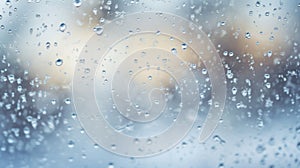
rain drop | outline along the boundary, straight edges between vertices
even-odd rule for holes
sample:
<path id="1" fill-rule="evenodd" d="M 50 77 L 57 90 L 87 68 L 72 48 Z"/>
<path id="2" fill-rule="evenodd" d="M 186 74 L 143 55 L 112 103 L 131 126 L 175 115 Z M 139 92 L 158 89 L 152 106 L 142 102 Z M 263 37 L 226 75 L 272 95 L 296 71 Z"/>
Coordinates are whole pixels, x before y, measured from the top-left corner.
<path id="1" fill-rule="evenodd" d="M 57 59 L 55 63 L 57 66 L 61 66 L 63 64 L 63 60 L 61 59 Z"/>
<path id="2" fill-rule="evenodd" d="M 114 168 L 114 164 L 113 163 L 109 163 L 108 166 L 108 168 Z"/>
<path id="3" fill-rule="evenodd" d="M 172 54 L 177 55 L 177 51 L 176 48 L 172 48 L 171 50 Z"/>
<path id="4" fill-rule="evenodd" d="M 185 43 L 182 44 L 182 49 L 185 50 L 187 49 L 187 44 Z"/>
<path id="5" fill-rule="evenodd" d="M 65 23 L 61 23 L 59 26 L 59 30 L 62 32 L 64 32 L 66 29 L 66 24 Z"/>
<path id="6" fill-rule="evenodd" d="M 258 153 L 261 153 L 265 151 L 265 147 L 262 145 L 258 145 L 256 149 L 257 154 Z"/>
<path id="7" fill-rule="evenodd" d="M 100 23 L 104 23 L 105 22 L 105 18 L 101 17 L 99 20 Z"/>
<path id="8" fill-rule="evenodd" d="M 49 49 L 51 45 L 51 43 L 50 42 L 46 42 L 46 49 Z"/>
<path id="9" fill-rule="evenodd" d="M 67 98 L 64 100 L 65 104 L 70 104 L 71 103 L 71 99 L 69 98 Z"/>
<path id="10" fill-rule="evenodd" d="M 101 35 L 103 32 L 103 27 L 101 26 L 98 26 L 94 27 L 93 31 L 94 29 L 94 31 L 97 35 Z"/>
<path id="11" fill-rule="evenodd" d="M 246 32 L 245 37 L 246 39 L 250 39 L 251 37 L 251 36 L 250 32 Z"/>
<path id="12" fill-rule="evenodd" d="M 260 1 L 257 1 L 255 5 L 257 6 L 255 7 L 259 7 L 261 5 Z"/>
<path id="13" fill-rule="evenodd" d="M 75 144 L 71 139 L 68 143 L 68 147 L 71 148 L 72 148 L 76 145 Z"/>
<path id="14" fill-rule="evenodd" d="M 76 7 L 80 7 L 82 3 L 82 1 L 80 0 L 73 0 L 73 5 Z"/>

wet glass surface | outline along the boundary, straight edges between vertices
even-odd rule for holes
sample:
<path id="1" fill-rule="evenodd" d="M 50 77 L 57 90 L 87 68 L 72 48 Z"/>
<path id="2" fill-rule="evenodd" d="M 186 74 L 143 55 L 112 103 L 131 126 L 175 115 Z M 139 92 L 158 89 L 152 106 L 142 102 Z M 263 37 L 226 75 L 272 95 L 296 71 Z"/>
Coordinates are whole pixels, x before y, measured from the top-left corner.
<path id="1" fill-rule="evenodd" d="M 218 1 L 183 1 L 157 0 L 153 1 L 131 0 L 127 1 L 117 0 L 56 0 L 5 0 L 0 3 L 0 167 L 105 167 L 109 168 L 156 167 L 264 167 L 268 168 L 285 167 L 300 168 L 300 82 L 300 2 L 296 0 L 290 1 L 236 1 L 232 0 Z"/>

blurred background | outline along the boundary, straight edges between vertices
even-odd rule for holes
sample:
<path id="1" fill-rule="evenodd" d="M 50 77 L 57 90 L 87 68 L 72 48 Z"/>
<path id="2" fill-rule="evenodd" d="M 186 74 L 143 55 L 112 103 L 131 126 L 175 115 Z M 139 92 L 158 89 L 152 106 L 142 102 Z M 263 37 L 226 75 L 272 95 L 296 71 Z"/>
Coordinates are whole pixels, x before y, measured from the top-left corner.
<path id="1" fill-rule="evenodd" d="M 0 167 L 105 167 L 111 168 L 128 167 L 159 167 L 265 167 L 270 168 L 283 167 L 300 168 L 300 21 L 300 0 L 282 1 L 278 0 L 262 1 L 212 0 L 208 1 L 198 0 L 177 1 L 165 0 L 40 0 L 2 0 L 0 4 L 0 113 Z M 194 23 L 208 35 L 216 48 L 223 62 L 227 83 L 227 94 L 225 111 L 219 125 L 211 138 L 201 145 L 196 141 L 205 116 L 205 108 L 198 118 L 194 127 L 184 140 L 171 150 L 155 157 L 143 158 L 130 158 L 118 156 L 104 150 L 87 136 L 79 123 L 72 103 L 72 79 L 80 53 L 89 39 L 101 30 L 101 26 L 127 14 L 145 11 L 159 11 L 178 15 Z"/>

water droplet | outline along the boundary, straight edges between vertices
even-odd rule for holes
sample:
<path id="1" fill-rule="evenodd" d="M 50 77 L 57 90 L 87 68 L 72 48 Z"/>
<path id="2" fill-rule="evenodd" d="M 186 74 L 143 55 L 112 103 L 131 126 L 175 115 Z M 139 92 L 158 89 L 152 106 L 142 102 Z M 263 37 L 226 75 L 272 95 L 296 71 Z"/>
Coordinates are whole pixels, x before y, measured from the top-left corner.
<path id="1" fill-rule="evenodd" d="M 218 166 L 218 168 L 224 168 L 224 163 L 220 163 Z"/>
<path id="2" fill-rule="evenodd" d="M 94 144 L 94 148 L 97 149 L 99 148 L 99 145 L 98 144 Z"/>
<path id="3" fill-rule="evenodd" d="M 232 94 L 235 95 L 236 95 L 237 91 L 237 89 L 238 88 L 234 87 L 232 89 Z"/>
<path id="4" fill-rule="evenodd" d="M 111 147 L 112 150 L 116 150 L 116 144 L 112 144 Z"/>
<path id="5" fill-rule="evenodd" d="M 73 0 L 73 5 L 76 7 L 80 7 L 82 3 L 82 1 L 80 0 Z"/>
<path id="6" fill-rule="evenodd" d="M 261 153 L 265 151 L 265 147 L 262 145 L 258 145 L 256 149 L 257 154 L 258 153 Z"/>
<path id="7" fill-rule="evenodd" d="M 94 27 L 93 31 L 94 29 L 94 31 L 97 35 L 101 35 L 103 32 L 103 27 L 101 26 L 98 26 Z"/>
<path id="8" fill-rule="evenodd" d="M 26 126 L 23 128 L 24 135 L 25 134 L 27 135 L 30 134 L 30 128 Z"/>
<path id="9" fill-rule="evenodd" d="M 51 45 L 51 43 L 50 42 L 46 42 L 46 49 L 49 49 Z"/>
<path id="10" fill-rule="evenodd" d="M 76 145 L 75 144 L 71 139 L 68 143 L 68 147 L 71 148 L 72 148 Z"/>
<path id="11" fill-rule="evenodd" d="M 271 137 L 268 142 L 268 144 L 272 146 L 275 145 L 275 139 L 272 137 Z"/>
<path id="12" fill-rule="evenodd" d="M 297 149 L 300 150 L 300 142 L 298 142 L 297 145 Z"/>
<path id="13" fill-rule="evenodd" d="M 245 34 L 245 38 L 248 39 L 252 38 L 251 37 L 251 36 L 250 32 L 246 32 Z"/>
<path id="14" fill-rule="evenodd" d="M 71 99 L 69 98 L 67 98 L 64 100 L 65 104 L 70 104 L 71 103 Z"/>
<path id="15" fill-rule="evenodd" d="M 297 127 L 296 127 L 295 131 L 296 129 L 296 133 L 300 134 L 300 126 L 299 126 Z"/>
<path id="16" fill-rule="evenodd" d="M 272 56 L 272 51 L 270 49 L 267 53 L 267 56 L 270 57 Z"/>
<path id="17" fill-rule="evenodd" d="M 64 32 L 66 29 L 66 24 L 65 23 L 61 23 L 59 26 L 59 30 L 62 32 Z"/>
<path id="18" fill-rule="evenodd" d="M 63 60 L 61 59 L 57 59 L 55 63 L 57 66 L 61 66 L 63 64 Z"/>
<path id="19" fill-rule="evenodd" d="M 147 79 L 152 80 L 152 76 L 151 75 L 147 77 L 149 78 Z"/>
<path id="20" fill-rule="evenodd" d="M 229 52 L 229 56 L 231 57 L 235 54 L 232 52 L 233 51 Z"/>
<path id="21" fill-rule="evenodd" d="M 185 50 L 187 49 L 187 44 L 185 43 L 182 44 L 182 49 Z"/>
<path id="22" fill-rule="evenodd" d="M 91 72 L 90 71 L 90 68 L 85 68 L 84 72 L 87 73 Z"/>
<path id="23" fill-rule="evenodd" d="M 269 16 L 270 14 L 270 12 L 265 12 L 265 16 Z"/>
<path id="24" fill-rule="evenodd" d="M 270 74 L 264 74 L 264 76 L 267 80 L 268 79 L 270 78 Z"/>
<path id="25" fill-rule="evenodd" d="M 114 168 L 114 164 L 113 163 L 109 163 L 108 166 L 108 168 Z"/>
<path id="26" fill-rule="evenodd" d="M 76 119 L 77 115 L 76 113 L 72 113 L 72 118 L 75 119 Z"/>
<path id="27" fill-rule="evenodd" d="M 177 51 L 176 48 L 172 48 L 171 50 L 172 54 L 177 55 Z"/>
<path id="28" fill-rule="evenodd" d="M 255 7 L 259 7 L 261 5 L 260 1 L 257 1 L 255 5 L 257 6 Z"/>
<path id="29" fill-rule="evenodd" d="M 105 18 L 101 17 L 99 20 L 100 23 L 104 23 L 105 22 Z"/>
<path id="30" fill-rule="evenodd" d="M 73 162 L 74 160 L 74 158 L 73 157 L 69 157 L 68 160 L 69 162 Z"/>
<path id="31" fill-rule="evenodd" d="M 227 142 L 220 137 L 221 136 L 216 135 L 214 137 L 213 135 L 213 140 L 221 144 L 225 144 Z"/>

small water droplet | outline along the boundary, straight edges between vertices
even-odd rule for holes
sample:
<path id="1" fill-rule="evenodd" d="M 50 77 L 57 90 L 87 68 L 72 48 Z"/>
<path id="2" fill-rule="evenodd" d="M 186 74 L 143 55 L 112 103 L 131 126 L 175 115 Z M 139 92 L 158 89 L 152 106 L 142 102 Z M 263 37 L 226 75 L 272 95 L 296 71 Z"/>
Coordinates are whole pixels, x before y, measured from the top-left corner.
<path id="1" fill-rule="evenodd" d="M 101 17 L 99 20 L 100 23 L 104 23 L 105 22 L 105 18 Z"/>
<path id="2" fill-rule="evenodd" d="M 70 104 L 71 103 L 71 99 L 69 98 L 67 98 L 64 100 L 65 104 Z"/>
<path id="3" fill-rule="evenodd" d="M 172 54 L 177 55 L 177 51 L 176 48 L 172 48 L 171 50 Z"/>
<path id="4" fill-rule="evenodd" d="M 149 78 L 147 79 L 152 80 L 152 76 L 151 75 L 147 77 Z"/>
<path id="5" fill-rule="evenodd" d="M 66 29 L 66 24 L 65 23 L 61 23 L 59 26 L 59 30 L 62 32 L 64 32 Z"/>
<path id="6" fill-rule="evenodd" d="M 75 119 L 76 119 L 77 115 L 76 113 L 72 113 L 72 118 Z"/>
<path id="7" fill-rule="evenodd" d="M 259 7 L 261 5 L 260 1 L 257 1 L 255 5 L 257 6 L 255 7 Z"/>
<path id="8" fill-rule="evenodd" d="M 152 144 L 152 140 L 151 139 L 147 139 L 147 144 Z"/>
<path id="9" fill-rule="evenodd" d="M 297 149 L 300 150 L 300 142 L 298 142 L 297 145 Z"/>
<path id="10" fill-rule="evenodd" d="M 94 144 L 94 148 L 97 149 L 99 148 L 99 145 L 98 144 Z"/>
<path id="11" fill-rule="evenodd" d="M 258 145 L 256 149 L 257 154 L 258 153 L 261 153 L 265 151 L 265 147 L 262 145 Z"/>
<path id="12" fill-rule="evenodd" d="M 111 147 L 112 150 L 116 150 L 116 144 L 112 144 Z"/>
<path id="13" fill-rule="evenodd" d="M 272 56 L 272 51 L 270 49 L 267 53 L 267 56 L 270 57 Z"/>
<path id="14" fill-rule="evenodd" d="M 75 145 L 74 141 L 70 140 L 68 143 L 68 147 L 71 148 L 73 148 Z"/>
<path id="15" fill-rule="evenodd" d="M 73 0 L 73 5 L 76 7 L 80 7 L 82 3 L 82 1 L 80 0 Z"/>
<path id="16" fill-rule="evenodd" d="M 91 72 L 90 71 L 90 68 L 85 68 L 84 72 L 87 73 Z"/>
<path id="17" fill-rule="evenodd" d="M 218 168 L 224 168 L 224 163 L 220 163 L 218 166 Z"/>
<path id="18" fill-rule="evenodd" d="M 26 126 L 23 128 L 24 135 L 25 134 L 27 135 L 30 134 L 30 128 Z"/>
<path id="19" fill-rule="evenodd" d="M 296 127 L 295 131 L 296 129 L 296 133 L 300 134 L 300 126 L 299 126 L 297 127 Z"/>
<path id="20" fill-rule="evenodd" d="M 50 42 L 46 42 L 46 49 L 49 49 L 51 45 L 51 43 Z"/>
<path id="21" fill-rule="evenodd" d="M 101 35 L 103 32 L 103 27 L 101 26 L 98 26 L 94 27 L 93 31 L 94 29 L 94 31 L 97 35 Z"/>
<path id="22" fill-rule="evenodd" d="M 114 168 L 114 164 L 113 163 L 109 163 L 108 166 L 108 168 Z"/>
<path id="23" fill-rule="evenodd" d="M 182 49 L 185 50 L 187 49 L 187 44 L 185 43 L 182 44 Z"/>
<path id="24" fill-rule="evenodd" d="M 213 135 L 213 140 L 219 143 L 220 144 L 224 144 L 227 142 L 220 137 L 221 136 L 215 135 L 214 137 Z"/>
<path id="25" fill-rule="evenodd" d="M 265 16 L 269 16 L 270 14 L 270 12 L 265 12 Z"/>
<path id="26" fill-rule="evenodd" d="M 61 59 L 57 59 L 55 63 L 57 66 L 61 66 L 63 64 L 63 60 Z"/>
<path id="27" fill-rule="evenodd" d="M 246 39 L 250 39 L 251 37 L 251 36 L 250 32 L 246 32 L 245 37 Z"/>

